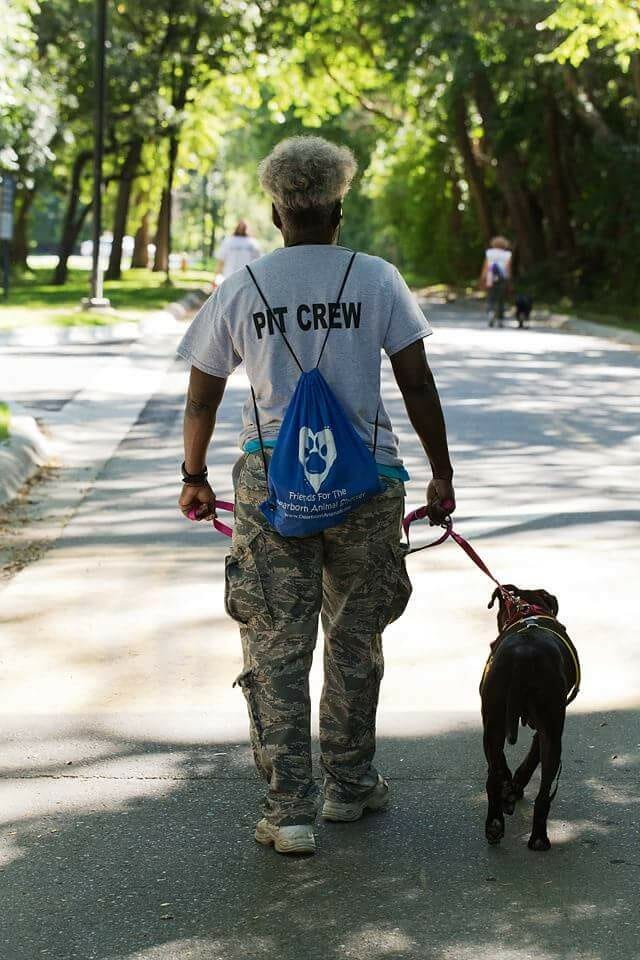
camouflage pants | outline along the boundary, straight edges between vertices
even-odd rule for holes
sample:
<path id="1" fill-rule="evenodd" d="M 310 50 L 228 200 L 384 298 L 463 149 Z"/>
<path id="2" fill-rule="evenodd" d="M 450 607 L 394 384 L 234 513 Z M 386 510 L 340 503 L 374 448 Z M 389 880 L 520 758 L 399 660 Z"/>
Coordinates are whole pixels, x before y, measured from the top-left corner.
<path id="1" fill-rule="evenodd" d="M 235 525 L 231 554 L 226 558 L 225 606 L 229 615 L 240 624 L 245 669 L 237 679 L 248 703 L 252 745 L 257 768 L 269 785 L 263 813 L 278 826 L 314 822 L 317 810 L 317 791 L 312 778 L 309 678 L 320 613 L 325 637 L 324 682 L 320 707 L 320 743 L 326 795 L 339 800 L 352 800 L 366 795 L 378 781 L 372 762 L 375 750 L 375 721 L 383 663 L 381 634 L 387 624 L 401 615 L 411 592 L 400 538 L 405 489 L 400 481 L 389 481 L 384 492 L 352 513 L 344 523 L 307 538 L 283 538 L 270 527 L 257 506 L 267 497 L 261 454 L 244 454 L 234 467 Z"/>

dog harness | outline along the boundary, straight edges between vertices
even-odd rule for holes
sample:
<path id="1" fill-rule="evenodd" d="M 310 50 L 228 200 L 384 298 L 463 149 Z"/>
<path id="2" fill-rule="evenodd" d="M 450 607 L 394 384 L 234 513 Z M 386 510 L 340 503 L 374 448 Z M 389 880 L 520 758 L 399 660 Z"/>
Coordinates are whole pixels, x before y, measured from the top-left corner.
<path id="1" fill-rule="evenodd" d="M 575 679 L 567 694 L 566 705 L 568 706 L 578 695 L 581 682 L 581 668 L 576 648 L 557 619 L 547 613 L 540 613 L 526 616 L 508 625 L 491 645 L 491 651 L 485 665 L 480 684 L 480 695 L 482 693 L 487 677 L 492 667 L 494 659 L 500 645 L 509 636 L 525 633 L 527 629 L 537 626 L 552 634 L 561 641 L 562 645 L 568 653 L 574 668 Z M 538 624 L 540 620 L 549 621 L 564 632 L 560 632 L 546 624 Z M 513 629 L 517 626 L 521 629 Z"/>

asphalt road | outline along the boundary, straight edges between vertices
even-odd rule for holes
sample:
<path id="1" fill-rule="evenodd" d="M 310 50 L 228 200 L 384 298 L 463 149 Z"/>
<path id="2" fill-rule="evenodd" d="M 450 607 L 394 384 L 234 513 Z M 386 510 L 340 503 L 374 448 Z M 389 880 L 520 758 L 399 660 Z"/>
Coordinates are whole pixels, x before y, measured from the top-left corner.
<path id="1" fill-rule="evenodd" d="M 243 699 L 232 683 L 240 668 L 238 638 L 222 607 L 223 540 L 210 529 L 184 521 L 175 508 L 186 369 L 172 360 L 170 338 L 90 360 L 71 353 L 57 371 L 54 357 L 33 376 L 33 396 L 23 380 L 20 399 L 45 416 L 59 442 L 60 470 L 33 490 L 20 518 L 23 541 L 45 542 L 38 559 L 7 580 L 0 594 L 2 649 L 0 779 L 1 960 L 233 960 L 258 958 L 360 960 L 629 960 L 639 955 L 638 891 L 640 882 L 640 655 L 636 638 L 639 526 L 638 352 L 606 341 L 542 330 L 488 330 L 477 312 L 437 306 L 430 309 L 437 332 L 427 345 L 445 405 L 457 474 L 458 528 L 471 538 L 501 580 L 551 589 L 581 654 L 585 681 L 564 733 L 564 771 L 550 822 L 551 852 L 540 856 L 526 850 L 532 797 L 519 805 L 500 848 L 487 848 L 483 835 L 484 779 L 477 686 L 496 621 L 486 607 L 492 585 L 451 542 L 410 560 L 415 592 L 408 611 L 385 635 L 386 670 L 379 719 L 379 763 L 394 787 L 394 808 L 355 825 L 319 825 L 319 853 L 312 859 L 286 859 L 253 843 L 261 787 L 250 764 Z M 245 380 L 239 373 L 230 380 L 209 465 L 219 497 L 228 495 Z M 408 504 L 422 503 L 426 471 L 387 368 L 384 389 L 412 478 Z M 313 691 L 318 697 L 320 663 L 314 664 Z M 521 756 L 528 736 L 523 733 L 512 755 Z"/>

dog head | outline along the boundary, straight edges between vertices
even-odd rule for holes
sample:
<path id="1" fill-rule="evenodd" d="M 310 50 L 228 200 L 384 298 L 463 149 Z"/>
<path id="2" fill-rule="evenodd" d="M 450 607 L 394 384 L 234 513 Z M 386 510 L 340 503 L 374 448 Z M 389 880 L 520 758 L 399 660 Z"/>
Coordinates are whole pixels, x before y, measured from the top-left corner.
<path id="1" fill-rule="evenodd" d="M 557 616 L 559 608 L 558 601 L 556 597 L 543 589 L 531 590 L 522 589 L 512 584 L 503 584 L 504 588 L 511 595 L 527 604 L 540 608 L 553 617 Z M 499 633 L 507 626 L 509 614 L 505 600 L 499 588 L 495 588 L 487 608 L 491 610 L 497 598 L 499 606 L 497 617 Z"/>

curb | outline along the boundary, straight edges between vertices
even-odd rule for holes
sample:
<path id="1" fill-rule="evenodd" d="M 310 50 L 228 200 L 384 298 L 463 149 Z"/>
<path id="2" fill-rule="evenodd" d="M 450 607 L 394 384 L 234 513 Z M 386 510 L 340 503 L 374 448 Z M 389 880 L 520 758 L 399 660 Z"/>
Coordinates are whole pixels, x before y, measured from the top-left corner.
<path id="1" fill-rule="evenodd" d="M 533 309 L 530 319 L 549 329 L 567 333 L 604 338 L 626 346 L 640 347 L 640 333 L 623 327 L 584 320 L 577 316 L 569 314 L 552 313 L 544 309 Z M 438 301 L 423 296 L 413 289 L 413 294 L 424 313 L 435 301 L 440 306 L 446 306 L 457 301 L 446 299 Z M 485 301 L 476 301 L 470 298 L 460 298 L 456 305 L 473 309 Z"/>
<path id="2" fill-rule="evenodd" d="M 640 333 L 620 327 L 583 320 L 578 317 L 567 314 L 547 314 L 534 311 L 534 317 L 548 324 L 551 328 L 582 335 L 593 336 L 611 340 L 624 345 L 640 347 Z"/>
<path id="3" fill-rule="evenodd" d="M 103 344 L 117 342 L 133 342 L 142 338 L 165 335 L 180 330 L 180 322 L 191 312 L 199 308 L 209 296 L 209 292 L 199 288 L 188 292 L 180 301 L 173 302 L 138 321 L 121 321 L 105 325 L 79 325 L 66 327 L 44 326 L 29 327 L 0 333 L 0 347 L 45 347 L 76 344 L 80 345 Z"/>
<path id="4" fill-rule="evenodd" d="M 33 475 L 37 470 L 51 459 L 50 445 L 38 425 L 36 420 L 17 404 L 8 404 L 10 412 L 10 432 L 8 440 L 0 443 L 0 506 L 6 504 L 14 498 L 20 489 Z"/>
<path id="5" fill-rule="evenodd" d="M 200 307 L 210 294 L 201 288 L 188 292 L 181 300 L 172 303 L 137 322 L 120 322 L 104 326 L 34 327 L 0 334 L 0 346 L 42 347 L 64 345 L 86 345 L 119 342 L 131 343 L 144 338 L 162 337 L 180 330 L 187 315 Z M 0 507 L 14 499 L 22 486 L 31 479 L 38 469 L 50 461 L 52 456 L 51 446 L 39 427 L 37 421 L 19 405 L 8 403 L 10 414 L 10 431 L 8 440 L 0 443 Z"/>

